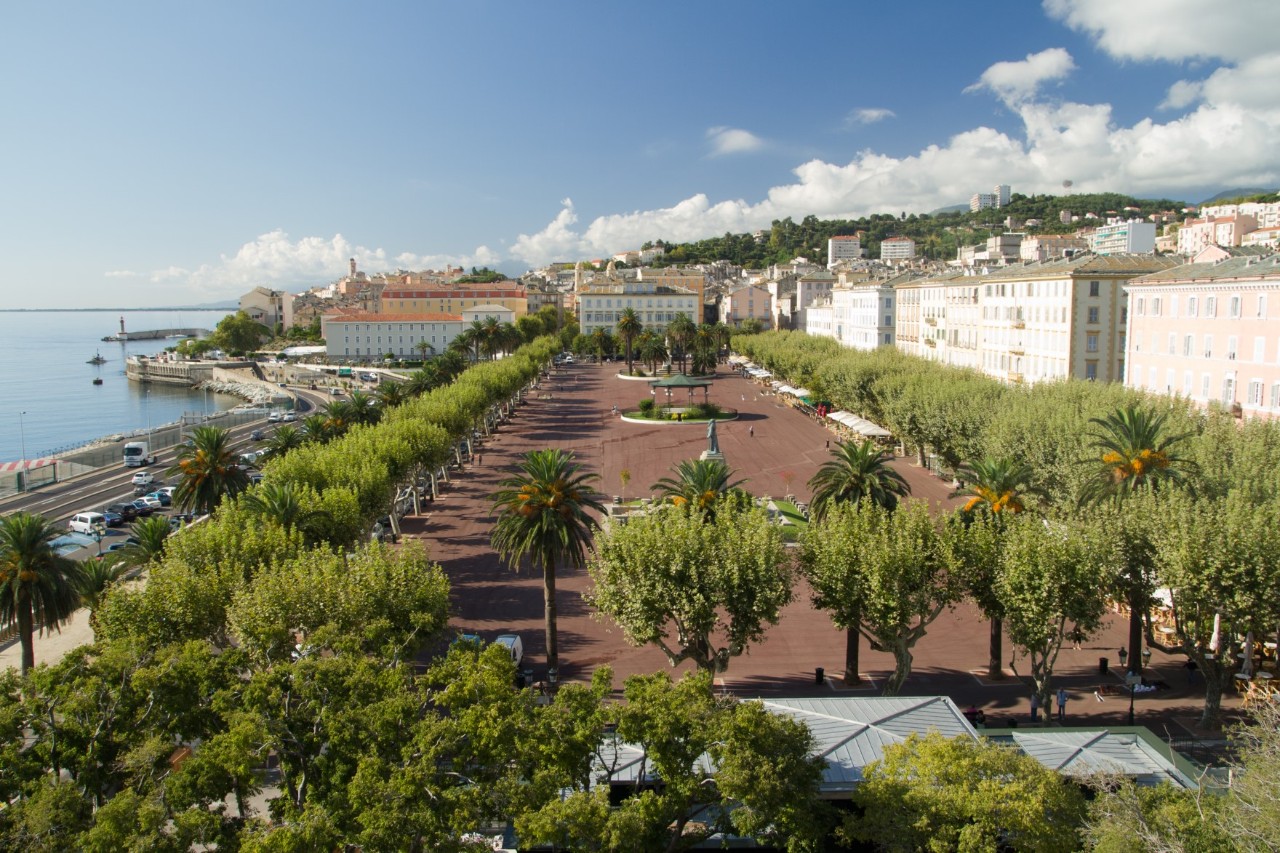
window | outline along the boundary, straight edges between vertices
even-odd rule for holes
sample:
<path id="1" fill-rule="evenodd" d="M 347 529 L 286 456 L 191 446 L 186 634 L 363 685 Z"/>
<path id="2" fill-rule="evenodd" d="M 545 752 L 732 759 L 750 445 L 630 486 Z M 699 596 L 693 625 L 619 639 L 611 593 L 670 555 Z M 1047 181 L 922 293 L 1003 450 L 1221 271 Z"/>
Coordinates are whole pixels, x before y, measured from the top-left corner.
<path id="1" fill-rule="evenodd" d="M 1192 394 L 1193 388 L 1193 375 L 1191 371 L 1184 372 L 1183 387 L 1183 395 L 1189 398 Z"/>
<path id="2" fill-rule="evenodd" d="M 1088 380 L 1093 381 L 1097 379 L 1097 361 L 1090 361 L 1085 363 L 1085 378 Z"/>
<path id="3" fill-rule="evenodd" d="M 1185 357 L 1191 357 L 1194 349 L 1194 336 L 1189 334 L 1184 337 L 1184 342 L 1182 355 Z"/>
<path id="4" fill-rule="evenodd" d="M 1097 324 L 1099 321 L 1099 308 L 1096 306 L 1090 306 L 1088 309 L 1088 318 L 1087 322 L 1090 324 Z"/>
<path id="5" fill-rule="evenodd" d="M 1234 336 L 1229 336 L 1227 340 L 1227 359 L 1232 360 L 1236 359 L 1237 349 L 1237 338 Z"/>
<path id="6" fill-rule="evenodd" d="M 1241 305 L 1241 298 L 1237 295 L 1230 296 L 1229 305 L 1229 317 L 1235 319 L 1240 317 Z"/>
<path id="7" fill-rule="evenodd" d="M 1194 296 L 1188 297 L 1188 304 L 1187 313 L 1189 317 L 1196 317 L 1198 310 L 1198 298 Z"/>
<path id="8" fill-rule="evenodd" d="M 1263 390 L 1264 384 L 1262 380 L 1255 379 L 1249 382 L 1247 392 L 1247 400 L 1249 405 L 1258 407 L 1262 406 L 1263 400 Z"/>
<path id="9" fill-rule="evenodd" d="M 1204 316 L 1207 318 L 1211 318 L 1216 317 L 1216 297 L 1212 296 L 1206 298 Z"/>
<path id="10" fill-rule="evenodd" d="M 1280 408 L 1280 382 L 1277 382 L 1272 385 L 1270 395 L 1270 408 L 1275 409 Z"/>
<path id="11" fill-rule="evenodd" d="M 1260 319 L 1265 319 L 1267 311 L 1266 296 L 1265 294 L 1259 294 L 1257 297 L 1257 306 L 1256 317 Z"/>
<path id="12" fill-rule="evenodd" d="M 1253 361 L 1260 364 L 1265 361 L 1265 353 L 1266 339 L 1260 335 L 1255 338 L 1253 357 Z"/>
<path id="13" fill-rule="evenodd" d="M 1145 316 L 1145 299 L 1140 297 L 1136 300 L 1135 307 L 1135 313 L 1139 316 Z"/>
<path id="14" fill-rule="evenodd" d="M 1098 351 L 1098 333 L 1089 333 L 1086 337 L 1086 352 L 1095 353 Z"/>
<path id="15" fill-rule="evenodd" d="M 1151 312 L 1152 316 L 1161 316 L 1161 297 L 1153 297 L 1151 301 Z"/>
<path id="16" fill-rule="evenodd" d="M 1204 339 L 1204 357 L 1208 358 L 1212 357 L 1212 352 L 1213 340 L 1212 335 L 1205 334 Z"/>
<path id="17" fill-rule="evenodd" d="M 1171 356 L 1176 354 L 1177 341 L 1177 337 L 1175 333 L 1169 333 L 1168 338 L 1168 352 Z"/>
<path id="18" fill-rule="evenodd" d="M 1089 281 L 1089 297 L 1098 297 L 1100 292 L 1100 281 Z"/>
<path id="19" fill-rule="evenodd" d="M 1127 305 L 1120 308 L 1120 321 L 1123 325 L 1123 323 L 1127 323 L 1128 311 Z"/>
<path id="20" fill-rule="evenodd" d="M 1210 395 L 1211 381 L 1211 375 L 1206 373 L 1202 375 L 1201 398 L 1208 400 Z"/>
<path id="21" fill-rule="evenodd" d="M 1229 375 L 1224 378 L 1222 388 L 1222 395 L 1221 402 L 1227 405 L 1231 405 L 1235 403 L 1235 378 Z"/>
<path id="22" fill-rule="evenodd" d="M 884 325 L 889 326 L 893 325 L 892 319 L 891 315 L 885 315 L 884 320 Z"/>

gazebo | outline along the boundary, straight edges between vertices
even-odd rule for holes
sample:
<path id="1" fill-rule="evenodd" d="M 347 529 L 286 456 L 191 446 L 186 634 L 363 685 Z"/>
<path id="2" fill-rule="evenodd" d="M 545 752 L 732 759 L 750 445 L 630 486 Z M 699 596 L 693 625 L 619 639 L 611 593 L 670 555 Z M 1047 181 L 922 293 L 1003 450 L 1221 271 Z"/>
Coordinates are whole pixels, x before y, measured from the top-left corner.
<path id="1" fill-rule="evenodd" d="M 696 379 L 683 374 L 677 374 L 660 379 L 650 381 L 651 391 L 655 396 L 658 389 L 665 389 L 667 396 L 667 404 L 670 408 L 673 389 L 688 389 L 691 397 L 695 388 L 702 388 L 704 392 L 704 402 L 707 402 L 709 393 L 708 389 L 712 381 L 708 379 Z"/>

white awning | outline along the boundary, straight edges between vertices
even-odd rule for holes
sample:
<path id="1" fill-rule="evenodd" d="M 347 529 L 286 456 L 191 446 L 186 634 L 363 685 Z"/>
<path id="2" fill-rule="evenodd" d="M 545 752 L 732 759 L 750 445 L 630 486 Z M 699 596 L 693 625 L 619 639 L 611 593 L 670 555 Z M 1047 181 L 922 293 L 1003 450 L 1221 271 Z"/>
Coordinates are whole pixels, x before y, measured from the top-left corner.
<path id="1" fill-rule="evenodd" d="M 840 411 L 827 413 L 827 418 L 837 422 L 866 437 L 887 437 L 892 434 L 883 428 L 865 419 L 848 412 Z"/>

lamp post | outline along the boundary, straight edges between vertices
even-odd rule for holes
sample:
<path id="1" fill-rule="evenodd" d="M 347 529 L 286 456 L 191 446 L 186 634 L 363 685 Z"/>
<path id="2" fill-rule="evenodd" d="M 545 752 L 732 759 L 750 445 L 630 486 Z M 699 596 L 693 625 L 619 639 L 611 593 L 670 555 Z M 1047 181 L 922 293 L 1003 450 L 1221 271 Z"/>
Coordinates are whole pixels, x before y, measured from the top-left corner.
<path id="1" fill-rule="evenodd" d="M 25 411 L 19 411 L 20 431 L 20 441 L 22 460 L 25 464 L 26 457 L 25 446 L 25 434 L 23 418 L 27 412 Z"/>
<path id="2" fill-rule="evenodd" d="M 1143 667 L 1144 669 L 1149 665 L 1152 654 L 1151 650 L 1148 648 L 1144 648 L 1141 654 Z"/>
<path id="3" fill-rule="evenodd" d="M 102 557 L 102 553 L 101 542 L 105 534 L 105 530 L 101 524 L 96 524 L 92 527 L 91 534 L 97 545 L 97 555 L 99 559 Z"/>
<path id="4" fill-rule="evenodd" d="M 1122 669 L 1126 667 L 1128 657 L 1128 653 L 1127 649 L 1122 647 L 1118 651 L 1118 659 Z"/>

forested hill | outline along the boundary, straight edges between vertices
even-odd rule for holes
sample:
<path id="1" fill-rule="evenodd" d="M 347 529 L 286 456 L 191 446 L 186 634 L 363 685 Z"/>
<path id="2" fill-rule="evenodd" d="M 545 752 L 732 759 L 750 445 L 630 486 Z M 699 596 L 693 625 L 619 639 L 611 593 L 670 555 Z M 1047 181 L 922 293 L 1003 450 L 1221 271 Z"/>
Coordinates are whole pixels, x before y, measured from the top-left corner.
<path id="1" fill-rule="evenodd" d="M 657 264 L 671 265 L 725 260 L 750 268 L 760 268 L 801 256 L 825 263 L 828 238 L 866 232 L 863 244 L 867 258 L 879 258 L 879 243 L 889 236 L 907 236 L 916 240 L 918 254 L 935 259 L 955 258 L 957 246 L 984 241 L 989 235 L 1003 231 L 1006 216 L 1020 222 L 1037 218 L 1042 224 L 1033 228 L 1018 227 L 1030 233 L 1071 233 L 1083 223 L 1061 224 L 1059 214 L 1064 210 L 1081 217 L 1092 212 L 1104 221 L 1107 216 L 1143 217 L 1157 212 L 1180 212 L 1186 203 L 1169 199 L 1145 200 L 1114 193 L 1028 196 L 1014 193 L 1008 206 L 979 211 L 930 214 L 875 214 L 854 220 L 820 220 L 811 214 L 798 223 L 789 218 L 774 221 L 759 241 L 751 234 L 728 234 L 695 242 L 675 244 L 657 240 L 644 246 L 662 245 L 667 253 Z"/>

